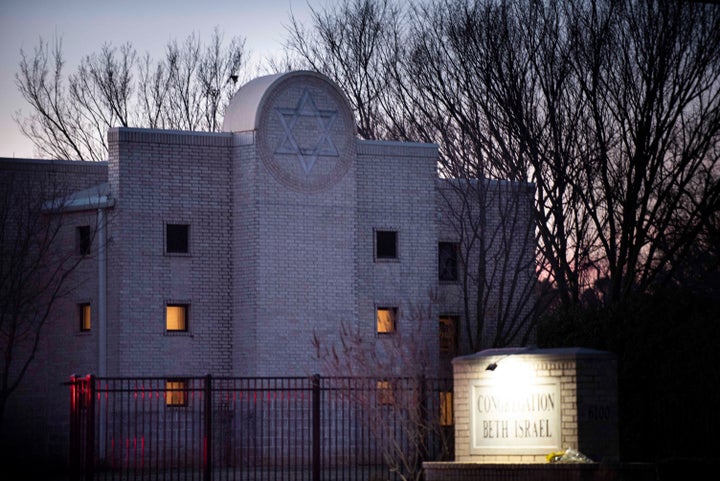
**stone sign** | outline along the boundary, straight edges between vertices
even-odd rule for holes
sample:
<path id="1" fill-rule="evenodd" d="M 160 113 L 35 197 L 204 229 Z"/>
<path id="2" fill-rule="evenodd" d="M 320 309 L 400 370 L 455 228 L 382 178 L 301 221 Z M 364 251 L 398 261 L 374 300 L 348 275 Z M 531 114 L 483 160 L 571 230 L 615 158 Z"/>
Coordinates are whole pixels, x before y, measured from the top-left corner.
<path id="1" fill-rule="evenodd" d="M 472 386 L 471 454 L 519 453 L 528 454 L 545 454 L 560 449 L 561 420 L 560 415 L 560 387 L 558 381 L 540 383 L 531 383 L 515 386 L 493 383 L 479 383 Z"/>
<path id="2" fill-rule="evenodd" d="M 455 461 L 462 463 L 547 463 L 547 454 L 571 448 L 581 452 L 596 462 L 617 460 L 619 453 L 617 403 L 617 364 L 614 354 L 585 348 L 542 349 L 523 347 L 485 350 L 472 355 L 453 359 L 454 384 Z"/>

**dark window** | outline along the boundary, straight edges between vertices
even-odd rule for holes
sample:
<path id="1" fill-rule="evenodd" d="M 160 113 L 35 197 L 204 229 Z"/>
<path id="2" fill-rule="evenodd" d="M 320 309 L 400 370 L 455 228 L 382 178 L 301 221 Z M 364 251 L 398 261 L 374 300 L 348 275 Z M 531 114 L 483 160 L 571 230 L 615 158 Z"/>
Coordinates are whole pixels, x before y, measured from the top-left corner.
<path id="1" fill-rule="evenodd" d="M 458 244 L 451 242 L 439 242 L 438 261 L 439 281 L 458 281 Z"/>
<path id="2" fill-rule="evenodd" d="M 91 327 L 91 303 L 82 303 L 78 305 L 78 310 L 80 331 L 90 331 Z"/>
<path id="3" fill-rule="evenodd" d="M 397 231 L 376 231 L 376 259 L 397 259 Z"/>
<path id="4" fill-rule="evenodd" d="M 166 224 L 166 253 L 189 253 L 189 225 L 183 224 Z"/>
<path id="5" fill-rule="evenodd" d="M 76 229 L 76 239 L 77 251 L 79 255 L 85 256 L 90 254 L 91 248 L 91 235 L 90 226 L 78 226 Z"/>
<path id="6" fill-rule="evenodd" d="M 439 321 L 439 349 L 441 353 L 449 354 L 454 356 L 457 352 L 457 336 L 458 316 L 440 316 Z"/>

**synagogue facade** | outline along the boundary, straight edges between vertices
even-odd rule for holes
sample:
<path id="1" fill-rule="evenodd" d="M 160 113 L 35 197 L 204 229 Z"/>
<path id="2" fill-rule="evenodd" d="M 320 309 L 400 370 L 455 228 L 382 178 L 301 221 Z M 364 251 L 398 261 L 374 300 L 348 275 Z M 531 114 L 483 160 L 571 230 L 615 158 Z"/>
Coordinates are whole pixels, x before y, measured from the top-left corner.
<path id="1" fill-rule="evenodd" d="M 81 259 L 73 275 L 73 292 L 57 301 L 45 326 L 36 358 L 9 405 L 7 427 L 17 433 L 13 442 L 43 445 L 50 452 L 64 452 L 69 398 L 62 383 L 71 375 L 184 377 L 191 376 L 306 376 L 324 371 L 312 345 L 313 337 L 336 343 L 341 323 L 349 323 L 371 343 L 382 344 L 403 331 L 424 349 L 428 376 L 450 375 L 450 358 L 467 349 L 462 338 L 468 310 L 463 303 L 462 260 L 457 252 L 462 235 L 451 225 L 442 191 L 450 181 L 437 177 L 438 146 L 433 144 L 358 139 L 351 109 L 340 88 L 323 76 L 312 72 L 293 72 L 256 78 L 239 89 L 228 107 L 222 134 L 114 127 L 108 133 L 109 161 L 89 162 L 0 159 L 3 188 L 50 178 L 64 189 L 61 206 L 63 221 L 60 243 Z M 522 199 L 514 218 L 523 239 L 531 224 L 532 186 L 515 186 Z M 432 305 L 431 318 L 411 317 L 412 306 Z M 530 261 L 534 252 L 523 243 L 512 255 Z M 534 275 L 529 261 L 524 276 Z M 59 199 L 47 198 L 50 208 Z M 488 337 L 495 326 L 488 322 Z"/>

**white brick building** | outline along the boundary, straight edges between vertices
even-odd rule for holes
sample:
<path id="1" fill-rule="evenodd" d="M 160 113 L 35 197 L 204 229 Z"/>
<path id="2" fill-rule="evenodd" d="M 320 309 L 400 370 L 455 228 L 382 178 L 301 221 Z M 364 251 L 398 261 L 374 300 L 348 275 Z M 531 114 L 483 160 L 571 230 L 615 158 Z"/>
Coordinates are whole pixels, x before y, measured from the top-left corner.
<path id="1" fill-rule="evenodd" d="M 84 282 L 57 305 L 35 361 L 6 413 L 16 447 L 29 442 L 46 452 L 63 453 L 67 427 L 68 397 L 62 383 L 72 374 L 110 376 L 303 376 L 322 371 L 311 344 L 314 332 L 324 339 L 337 338 L 341 320 L 355 325 L 375 343 L 404 328 L 402 313 L 411 304 L 429 303 L 429 291 L 438 294 L 434 320 L 413 328 L 417 342 L 427 347 L 429 375 L 449 374 L 451 352 L 442 353 L 438 318 L 447 317 L 462 322 L 462 285 L 438 269 L 439 242 L 459 242 L 458 234 L 447 226 L 437 175 L 438 146 L 430 144 L 358 140 L 351 110 L 342 92 L 325 77 L 307 71 L 261 77 L 240 88 L 229 108 L 222 134 L 123 128 L 109 130 L 109 161 L 96 163 L 2 159 L 0 174 L 13 182 L 31 182 L 51 172 L 74 192 L 82 191 L 65 225 L 65 243 L 77 246 L 86 226 L 94 226 L 99 215 L 107 218 L 106 243 L 97 235 L 75 276 Z M 522 225 L 529 226 L 532 189 L 522 185 L 524 203 Z M 90 324 L 83 326 L 82 316 L 89 304 Z M 400 313 L 389 323 L 383 312 Z M 90 194 L 97 196 L 88 205 L 81 202 Z M 533 256 L 526 248 L 518 256 Z"/>

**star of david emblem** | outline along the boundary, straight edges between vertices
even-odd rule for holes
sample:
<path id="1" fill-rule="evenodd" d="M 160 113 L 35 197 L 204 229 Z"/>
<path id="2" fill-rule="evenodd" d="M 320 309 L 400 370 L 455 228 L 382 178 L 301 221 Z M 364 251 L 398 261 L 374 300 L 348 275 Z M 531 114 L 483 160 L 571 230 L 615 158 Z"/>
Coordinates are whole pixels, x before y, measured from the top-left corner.
<path id="1" fill-rule="evenodd" d="M 338 110 L 324 110 L 318 109 L 310 93 L 306 89 L 295 108 L 275 108 L 284 132 L 284 134 L 273 153 L 280 154 L 296 155 L 306 175 L 310 173 L 319 156 L 339 157 L 339 153 L 330 135 L 330 130 L 338 114 Z M 302 127 L 307 128 L 308 120 L 310 123 L 309 136 L 297 135 L 296 127 L 302 120 Z M 308 142 L 304 139 L 315 139 Z"/>

